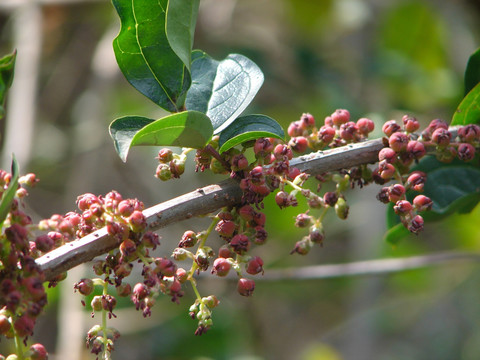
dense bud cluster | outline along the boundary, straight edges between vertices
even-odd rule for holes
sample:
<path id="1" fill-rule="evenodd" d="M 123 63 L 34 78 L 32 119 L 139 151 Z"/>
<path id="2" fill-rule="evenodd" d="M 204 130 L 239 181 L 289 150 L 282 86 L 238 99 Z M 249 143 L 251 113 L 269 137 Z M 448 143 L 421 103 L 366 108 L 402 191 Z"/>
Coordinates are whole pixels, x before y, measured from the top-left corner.
<path id="1" fill-rule="evenodd" d="M 420 128 L 419 122 L 413 117 L 406 115 L 402 118 L 402 125 L 398 124 L 394 119 L 385 123 L 382 129 L 387 137 L 388 146 L 380 151 L 378 157 L 379 163 L 377 168 L 374 172 L 376 183 L 383 184 L 392 180 L 398 183 L 382 188 L 377 197 L 382 203 L 391 203 L 395 212 L 408 230 L 415 234 L 423 230 L 424 220 L 418 212 L 430 210 L 434 204 L 426 195 L 414 195 L 413 200 L 407 200 L 407 192 L 418 193 L 424 190 L 427 175 L 420 171 L 410 171 L 410 166 L 428 153 L 434 154 L 439 161 L 450 162 L 456 157 L 463 161 L 472 161 L 475 155 L 475 149 L 480 145 L 480 127 L 476 125 L 468 125 L 458 128 L 456 137 L 452 133 L 445 122 L 439 119 L 432 120 L 419 136 L 414 133 Z"/>

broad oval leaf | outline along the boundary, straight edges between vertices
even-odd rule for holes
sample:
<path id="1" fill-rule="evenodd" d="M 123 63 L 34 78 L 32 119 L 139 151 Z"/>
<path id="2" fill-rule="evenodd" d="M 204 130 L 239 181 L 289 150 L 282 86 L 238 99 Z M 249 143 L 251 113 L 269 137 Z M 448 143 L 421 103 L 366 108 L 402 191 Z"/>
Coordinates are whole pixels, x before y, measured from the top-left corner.
<path id="1" fill-rule="evenodd" d="M 110 126 L 110 134 L 114 140 L 117 151 L 121 159 L 125 162 L 130 148 L 133 146 L 173 146 L 195 148 L 201 148 L 205 146 L 212 137 L 213 130 L 210 120 L 206 115 L 196 111 L 186 111 L 184 112 L 176 113 L 157 120 L 134 116 L 120 118 L 115 120 Z"/>
<path id="2" fill-rule="evenodd" d="M 241 114 L 254 98 L 263 83 L 264 77 L 259 67 L 252 61 L 243 55 L 235 54 L 228 55 L 227 58 L 221 61 L 215 61 L 205 53 L 196 51 L 192 59 L 192 85 L 187 94 L 186 105 L 187 109 L 200 111 L 205 113 L 211 119 L 215 135 L 226 128 Z"/>
<path id="3" fill-rule="evenodd" d="M 198 14 L 199 0 L 177 1 L 168 1 L 166 24 L 166 34 L 170 45 L 172 49 L 183 62 L 189 71 L 191 67 L 191 56 L 193 45 L 195 28 Z"/>
<path id="4" fill-rule="evenodd" d="M 478 83 L 465 97 L 461 102 L 454 114 L 452 120 L 451 125 L 459 125 L 476 124 L 480 124 L 480 83 Z"/>
<path id="5" fill-rule="evenodd" d="M 0 119 L 3 118 L 5 112 L 4 107 L 5 99 L 7 91 L 10 87 L 13 81 L 15 60 L 16 60 L 16 50 L 12 53 L 0 58 Z"/>
<path id="6" fill-rule="evenodd" d="M 169 0 L 111 0 L 121 20 L 121 29 L 114 41 L 113 46 L 118 65 L 126 78 L 137 90 L 161 107 L 171 112 L 175 112 L 183 107 L 186 93 L 190 85 L 191 78 L 186 66 L 171 47 L 166 34 L 166 11 Z"/>
<path id="7" fill-rule="evenodd" d="M 109 132 L 114 142 L 115 149 L 118 154 L 124 163 L 126 161 L 131 144 L 132 140 L 136 133 L 146 126 L 155 120 L 144 117 L 138 116 L 124 116 L 116 119 L 110 124 L 109 128 Z"/>
<path id="8" fill-rule="evenodd" d="M 467 95 L 480 81 L 480 47 L 471 55 L 467 63 L 467 65 L 464 78 L 465 82 L 465 94 Z"/>
<path id="9" fill-rule="evenodd" d="M 14 155 L 12 153 L 11 173 L 12 177 L 9 184 L 7 189 L 3 192 L 0 201 L 0 228 L 9 212 L 18 187 L 18 183 L 19 173 L 18 164 Z"/>
<path id="10" fill-rule="evenodd" d="M 265 115 L 247 115 L 238 118 L 220 133 L 219 146 L 220 147 L 219 152 L 222 153 L 230 149 L 235 146 L 250 140 L 255 140 L 262 137 L 274 137 L 283 140 L 285 136 L 283 128 L 273 119 Z"/>

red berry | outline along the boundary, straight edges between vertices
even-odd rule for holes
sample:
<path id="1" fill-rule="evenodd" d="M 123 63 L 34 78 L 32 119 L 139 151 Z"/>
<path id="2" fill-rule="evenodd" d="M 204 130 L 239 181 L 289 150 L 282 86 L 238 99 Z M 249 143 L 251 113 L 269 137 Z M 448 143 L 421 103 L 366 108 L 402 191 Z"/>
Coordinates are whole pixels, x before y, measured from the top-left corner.
<path id="1" fill-rule="evenodd" d="M 350 118 L 350 114 L 348 110 L 342 109 L 337 109 L 331 116 L 334 125 L 336 125 L 337 127 L 341 127 L 339 126 L 348 122 Z"/>
<path id="2" fill-rule="evenodd" d="M 330 144 L 333 139 L 334 139 L 336 132 L 335 128 L 334 127 L 325 125 L 320 128 L 318 134 L 318 139 L 323 143 L 326 145 Z"/>
<path id="3" fill-rule="evenodd" d="M 255 288 L 255 283 L 253 280 L 244 278 L 240 278 L 237 285 L 237 291 L 238 291 L 240 295 L 248 297 L 249 296 L 251 296 Z"/>
<path id="4" fill-rule="evenodd" d="M 389 145 L 394 151 L 398 153 L 406 150 L 409 140 L 408 136 L 405 134 L 400 132 L 396 132 L 389 136 Z"/>
<path id="5" fill-rule="evenodd" d="M 475 124 L 469 124 L 467 125 L 459 128 L 458 130 L 458 134 L 460 138 L 462 141 L 470 143 L 476 140 L 480 140 L 480 126 L 479 126 Z"/>
<path id="6" fill-rule="evenodd" d="M 361 134 L 366 136 L 371 132 L 374 130 L 374 122 L 371 120 L 367 118 L 359 118 L 361 119 L 357 120 L 356 127 L 357 125 L 358 130 Z"/>
<path id="7" fill-rule="evenodd" d="M 175 275 L 177 268 L 176 264 L 171 260 L 167 258 L 156 258 L 155 261 L 156 267 L 154 270 L 155 273 L 168 277 L 173 276 Z"/>
<path id="8" fill-rule="evenodd" d="M 416 191 L 423 191 L 424 186 L 426 179 L 426 175 L 424 172 L 418 171 L 414 171 L 408 176 L 406 184 L 407 188 L 411 188 Z"/>
<path id="9" fill-rule="evenodd" d="M 394 206 L 394 210 L 396 214 L 400 215 L 404 215 L 409 213 L 413 210 L 413 206 L 412 205 L 409 201 L 405 200 L 399 200 Z"/>
<path id="10" fill-rule="evenodd" d="M 416 215 L 412 220 L 409 226 L 408 225 L 408 230 L 416 234 L 422 230 L 423 230 L 424 225 L 424 221 L 422 217 L 420 215 Z"/>
<path id="11" fill-rule="evenodd" d="M 288 135 L 291 137 L 301 136 L 303 134 L 303 130 L 300 122 L 299 121 L 295 121 L 290 124 L 287 131 Z"/>
<path id="12" fill-rule="evenodd" d="M 263 261 L 260 257 L 256 256 L 254 256 L 248 261 L 246 271 L 248 274 L 255 275 L 262 272 L 263 274 L 263 266 L 264 262 Z"/>
<path id="13" fill-rule="evenodd" d="M 461 143 L 458 147 L 458 156 L 460 160 L 465 161 L 470 161 L 474 159 L 475 155 L 475 149 L 471 144 L 467 143 Z"/>
<path id="14" fill-rule="evenodd" d="M 402 122 L 403 120 L 404 127 L 407 132 L 412 133 L 418 130 L 420 126 L 420 124 L 416 118 L 411 116 L 406 115 L 402 117 Z"/>
<path id="15" fill-rule="evenodd" d="M 385 122 L 383 126 L 382 127 L 382 131 L 389 137 L 396 132 L 400 131 L 401 129 L 401 127 L 397 124 L 395 120 L 390 120 L 386 122 Z"/>
<path id="16" fill-rule="evenodd" d="M 193 246 L 197 243 L 198 239 L 196 233 L 190 230 L 189 230 L 184 233 L 180 242 L 179 243 L 179 247 L 182 248 L 188 248 Z"/>
<path id="17" fill-rule="evenodd" d="M 29 351 L 31 360 L 47 360 L 48 358 L 48 354 L 45 348 L 42 344 L 37 343 L 32 345 L 31 344 Z"/>
<path id="18" fill-rule="evenodd" d="M 392 149 L 388 147 L 386 147 L 381 150 L 380 151 L 378 155 L 379 161 L 385 161 L 392 164 L 396 162 L 397 158 L 397 156 L 396 152 Z"/>
<path id="19" fill-rule="evenodd" d="M 437 128 L 432 134 L 432 141 L 436 143 L 440 146 L 444 147 L 450 144 L 450 142 L 452 135 L 447 129 L 441 128 Z"/>
<path id="20" fill-rule="evenodd" d="M 228 221 L 222 220 L 220 220 L 217 224 L 215 228 L 219 235 L 223 237 L 228 238 L 232 237 L 236 229 L 236 224 L 232 221 L 226 220 Z"/>
<path id="21" fill-rule="evenodd" d="M 396 203 L 398 201 L 403 197 L 406 191 L 404 186 L 400 184 L 394 184 L 389 188 L 388 195 L 389 201 L 392 202 Z"/>
<path id="22" fill-rule="evenodd" d="M 413 157 L 411 158 L 417 159 L 417 160 L 421 158 L 426 154 L 426 150 L 424 144 L 421 142 L 414 140 L 412 140 L 408 142 L 406 151 Z"/>
<path id="23" fill-rule="evenodd" d="M 309 113 L 303 113 L 300 119 L 300 123 L 301 123 L 303 128 L 308 129 L 313 128 L 315 125 L 315 120 L 313 116 Z"/>
<path id="24" fill-rule="evenodd" d="M 353 122 L 348 122 L 341 125 L 339 133 L 341 138 L 344 140 L 349 141 L 353 140 L 355 136 L 358 131 L 358 129 L 355 123 Z"/>
<path id="25" fill-rule="evenodd" d="M 227 275 L 231 268 L 231 263 L 226 258 L 220 257 L 214 260 L 213 266 L 212 273 L 217 275 L 218 276 L 222 277 Z"/>
<path id="26" fill-rule="evenodd" d="M 288 143 L 292 150 L 298 153 L 303 153 L 307 150 L 308 146 L 308 142 L 306 138 L 302 136 L 297 136 L 299 137 L 294 137 L 290 139 L 289 143 Z"/>
<path id="27" fill-rule="evenodd" d="M 92 280 L 87 278 L 83 278 L 78 282 L 74 284 L 74 289 L 79 291 L 79 293 L 85 296 L 86 296 L 90 295 L 93 291 L 94 289 L 94 285 Z"/>
<path id="28" fill-rule="evenodd" d="M 414 198 L 413 203 L 414 205 L 418 211 L 424 211 L 429 210 L 431 209 L 433 205 L 433 201 L 429 198 L 423 195 L 418 195 Z"/>
<path id="29" fill-rule="evenodd" d="M 235 252 L 236 253 L 242 255 L 249 250 L 250 246 L 250 242 L 247 236 L 243 234 L 238 234 L 234 236 L 230 242 L 230 245 Z"/>

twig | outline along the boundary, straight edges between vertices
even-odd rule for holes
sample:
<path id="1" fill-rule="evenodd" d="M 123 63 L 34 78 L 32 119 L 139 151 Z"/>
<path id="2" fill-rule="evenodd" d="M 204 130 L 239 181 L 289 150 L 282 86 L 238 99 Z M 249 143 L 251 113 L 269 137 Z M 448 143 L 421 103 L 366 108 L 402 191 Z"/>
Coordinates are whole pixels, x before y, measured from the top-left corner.
<path id="1" fill-rule="evenodd" d="M 316 265 L 297 268 L 279 269 L 270 269 L 265 272 L 264 276 L 257 279 L 260 281 L 299 280 L 324 279 L 351 276 L 382 275 L 409 270 L 417 269 L 459 261 L 469 261 L 476 262 L 480 261 L 480 253 L 458 252 L 443 253 L 409 257 L 405 258 L 383 259 L 353 262 L 342 264 Z"/>
<path id="2" fill-rule="evenodd" d="M 168 201 L 158 204 L 143 211 L 147 219 L 149 230 L 157 230 L 173 223 L 194 217 L 208 214 L 223 207 L 241 203 L 242 192 L 235 180 L 229 179 L 217 184 L 207 186 Z M 104 253 L 118 246 L 117 241 L 108 235 L 106 228 L 103 228 L 78 240 L 68 243 L 52 251 L 36 260 L 45 273 L 47 279 L 53 279 L 58 275 L 80 264 L 91 260 L 95 257 Z M 314 174 L 337 170 L 374 162 L 377 160 L 378 153 L 383 146 L 381 138 L 360 143 L 354 144 L 308 155 L 293 159 L 291 165 L 307 173 Z"/>

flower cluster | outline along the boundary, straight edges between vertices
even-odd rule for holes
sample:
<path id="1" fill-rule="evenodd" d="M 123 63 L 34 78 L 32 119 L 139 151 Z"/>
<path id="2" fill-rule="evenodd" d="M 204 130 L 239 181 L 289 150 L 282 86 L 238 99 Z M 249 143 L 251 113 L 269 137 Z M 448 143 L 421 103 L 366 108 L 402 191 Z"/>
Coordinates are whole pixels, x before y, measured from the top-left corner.
<path id="1" fill-rule="evenodd" d="M 42 344 L 33 344 L 26 352 L 23 348 L 20 339 L 22 339 L 25 346 L 29 336 L 33 335 L 34 326 L 38 317 L 47 303 L 47 297 L 43 284 L 44 280 L 44 274 L 34 260 L 37 254 L 35 237 L 33 233 L 34 226 L 31 219 L 22 209 L 22 199 L 29 194 L 25 186 L 34 186 L 37 180 L 34 174 L 28 174 L 19 178 L 17 183 L 11 174 L 0 169 L 0 194 L 5 195 L 11 188 L 15 193 L 10 204 L 4 202 L 8 195 L 2 197 L 2 205 L 9 211 L 2 220 L 2 227 L 0 237 L 0 336 L 16 339 L 16 352 L 21 354 L 24 359 L 47 359 L 47 352 Z M 17 356 L 12 354 L 8 358 Z"/>
<path id="2" fill-rule="evenodd" d="M 410 171 L 410 166 L 428 153 L 434 154 L 439 161 L 446 162 L 451 162 L 457 157 L 463 161 L 472 161 L 475 155 L 475 148 L 479 146 L 480 136 L 480 127 L 474 124 L 458 127 L 456 137 L 444 121 L 437 119 L 432 120 L 428 126 L 418 136 L 417 132 L 420 127 L 418 120 L 412 116 L 406 115 L 402 117 L 402 123 L 398 124 L 394 119 L 385 123 L 382 129 L 387 137 L 386 146 L 378 154 L 379 163 L 373 175 L 376 182 L 382 184 L 394 180 L 394 184 L 382 188 L 377 196 L 378 200 L 384 203 L 392 203 L 395 213 L 399 216 L 401 221 L 409 231 L 416 234 L 424 228 L 424 218 L 418 213 L 431 209 L 433 205 L 432 200 L 423 194 L 418 194 L 423 191 L 427 176 L 423 171 Z M 410 201 L 406 198 L 409 190 L 417 195 Z"/>

